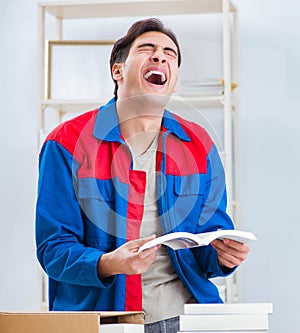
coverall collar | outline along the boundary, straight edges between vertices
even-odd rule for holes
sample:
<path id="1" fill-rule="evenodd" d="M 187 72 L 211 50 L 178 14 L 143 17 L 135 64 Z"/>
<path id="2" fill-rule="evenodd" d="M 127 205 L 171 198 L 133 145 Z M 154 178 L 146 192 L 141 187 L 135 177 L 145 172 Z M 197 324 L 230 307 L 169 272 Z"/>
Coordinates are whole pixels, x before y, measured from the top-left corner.
<path id="1" fill-rule="evenodd" d="M 94 131 L 94 136 L 98 139 L 106 141 L 117 142 L 123 143 L 119 125 L 118 121 L 118 117 L 116 107 L 115 98 L 113 98 L 105 105 L 100 107 L 97 116 Z M 180 139 L 184 141 L 191 141 L 191 140 L 177 120 L 173 114 L 167 110 L 165 110 L 163 115 L 162 122 L 162 131 L 166 131 L 171 132 Z"/>

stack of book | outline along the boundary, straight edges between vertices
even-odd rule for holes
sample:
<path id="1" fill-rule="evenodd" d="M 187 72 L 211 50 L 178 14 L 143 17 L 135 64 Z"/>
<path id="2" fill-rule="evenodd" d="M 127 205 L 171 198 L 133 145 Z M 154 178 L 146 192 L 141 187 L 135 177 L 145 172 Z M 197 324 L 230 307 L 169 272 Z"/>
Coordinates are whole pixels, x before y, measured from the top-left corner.
<path id="1" fill-rule="evenodd" d="M 234 303 L 232 304 L 185 304 L 184 309 L 184 314 L 180 316 L 180 333 L 194 332 L 209 333 L 215 332 L 230 333 L 248 333 L 253 332 L 258 333 L 267 332 L 269 328 L 269 316 L 272 312 L 272 303 Z"/>
<path id="2" fill-rule="evenodd" d="M 182 81 L 179 85 L 178 91 L 179 95 L 186 96 L 220 96 L 224 94 L 224 79 L 222 78 L 218 78 L 214 79 L 207 79 L 200 81 Z M 238 86 L 236 82 L 231 82 L 231 91 L 233 91 Z"/>

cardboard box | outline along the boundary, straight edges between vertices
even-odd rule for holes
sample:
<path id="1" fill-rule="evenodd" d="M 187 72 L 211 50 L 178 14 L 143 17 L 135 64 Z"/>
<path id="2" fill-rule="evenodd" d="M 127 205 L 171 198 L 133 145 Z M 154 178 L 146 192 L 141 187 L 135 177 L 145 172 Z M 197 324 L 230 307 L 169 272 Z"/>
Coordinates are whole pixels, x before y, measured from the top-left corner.
<path id="1" fill-rule="evenodd" d="M 4 312 L 0 313 L 0 332 L 3 333 L 88 333 L 101 333 L 101 326 L 107 323 L 117 323 L 144 324 L 144 312 L 108 312 L 42 312 L 38 313 L 8 312 Z"/>

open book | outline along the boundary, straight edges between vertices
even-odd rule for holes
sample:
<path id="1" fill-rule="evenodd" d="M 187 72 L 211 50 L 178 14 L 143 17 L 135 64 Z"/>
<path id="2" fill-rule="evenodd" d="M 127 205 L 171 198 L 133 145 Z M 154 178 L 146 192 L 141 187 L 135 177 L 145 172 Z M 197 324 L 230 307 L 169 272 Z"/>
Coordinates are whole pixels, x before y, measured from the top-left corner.
<path id="1" fill-rule="evenodd" d="M 241 243 L 246 243 L 253 240 L 256 240 L 256 237 L 250 232 L 235 230 L 220 230 L 222 229 L 216 231 L 197 234 L 194 234 L 186 232 L 176 232 L 164 235 L 156 238 L 144 244 L 139 248 L 139 252 L 160 244 L 168 246 L 174 250 L 203 246 L 209 245 L 213 240 L 218 239 L 229 239 L 237 241 Z"/>

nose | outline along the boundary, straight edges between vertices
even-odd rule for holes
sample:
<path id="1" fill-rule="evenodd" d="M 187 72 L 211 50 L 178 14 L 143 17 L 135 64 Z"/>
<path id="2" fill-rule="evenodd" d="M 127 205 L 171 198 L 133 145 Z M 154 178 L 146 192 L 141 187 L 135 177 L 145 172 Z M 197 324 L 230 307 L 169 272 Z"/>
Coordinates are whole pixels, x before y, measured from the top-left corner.
<path id="1" fill-rule="evenodd" d="M 166 61 L 165 53 L 164 53 L 162 48 L 158 47 L 160 48 L 155 48 L 151 56 L 152 61 L 156 63 L 165 63 Z"/>

